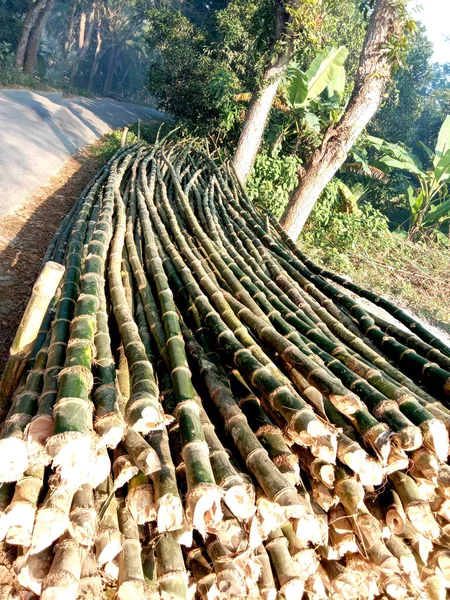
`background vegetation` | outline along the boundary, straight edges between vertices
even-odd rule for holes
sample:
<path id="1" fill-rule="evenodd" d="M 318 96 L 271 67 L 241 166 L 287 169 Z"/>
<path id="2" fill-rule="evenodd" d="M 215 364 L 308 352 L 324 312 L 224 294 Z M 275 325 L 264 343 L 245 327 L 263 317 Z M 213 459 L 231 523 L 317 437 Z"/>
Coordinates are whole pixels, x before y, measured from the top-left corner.
<path id="1" fill-rule="evenodd" d="M 151 99 L 178 120 L 184 134 L 209 137 L 211 151 L 220 151 L 224 157 L 233 153 L 246 113 L 250 92 L 256 88 L 266 65 L 276 46 L 275 0 L 192 0 L 188 2 L 143 0 L 56 0 L 41 37 L 35 71 L 28 75 L 14 68 L 14 52 L 21 34 L 24 17 L 37 0 L 0 0 L 0 85 L 42 86 L 56 83 L 68 91 L 84 90 L 143 101 Z M 432 45 L 422 25 L 408 22 L 404 34 L 389 51 L 392 56 L 393 74 L 382 105 L 351 152 L 346 163 L 322 193 L 301 236 L 300 243 L 323 262 L 405 302 L 450 330 L 449 310 L 439 298 L 438 282 L 449 275 L 450 205 L 447 180 L 450 166 L 436 174 L 436 164 L 450 146 L 438 148 L 438 134 L 450 110 L 450 64 L 432 64 Z M 280 87 L 265 130 L 263 143 L 247 185 L 248 195 L 280 216 L 310 154 L 319 146 L 327 129 L 338 121 L 351 94 L 372 2 L 357 0 L 301 0 L 296 9 L 295 55 L 287 75 Z M 318 63 L 342 49 L 345 55 L 342 70 L 337 62 L 327 84 L 314 95 L 302 96 L 302 90 Z M 443 135 L 450 145 L 450 121 Z M 424 184 L 431 192 L 424 195 Z"/>

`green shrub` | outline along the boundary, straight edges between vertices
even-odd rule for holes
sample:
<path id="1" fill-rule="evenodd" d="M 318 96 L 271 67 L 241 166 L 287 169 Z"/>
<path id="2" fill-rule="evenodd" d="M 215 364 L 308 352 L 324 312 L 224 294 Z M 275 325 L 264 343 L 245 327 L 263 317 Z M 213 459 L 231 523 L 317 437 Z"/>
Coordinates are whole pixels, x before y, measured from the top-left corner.
<path id="1" fill-rule="evenodd" d="M 297 182 L 297 175 L 299 160 L 295 156 L 287 155 L 271 154 L 263 150 L 257 155 L 252 173 L 247 185 L 247 191 L 250 198 L 254 201 L 261 204 L 271 211 L 276 217 L 280 217 L 287 203 L 289 197 L 289 193 L 293 190 Z"/>

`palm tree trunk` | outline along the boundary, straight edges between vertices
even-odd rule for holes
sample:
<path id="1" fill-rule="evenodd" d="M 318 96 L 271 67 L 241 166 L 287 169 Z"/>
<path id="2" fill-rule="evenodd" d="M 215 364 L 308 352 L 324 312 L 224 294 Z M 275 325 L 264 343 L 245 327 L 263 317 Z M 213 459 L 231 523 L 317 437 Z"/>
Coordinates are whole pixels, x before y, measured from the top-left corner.
<path id="1" fill-rule="evenodd" d="M 48 0 L 44 8 L 39 15 L 30 34 L 27 47 L 23 71 L 27 74 L 32 75 L 34 72 L 36 65 L 38 51 L 42 33 L 51 13 L 55 3 L 55 0 Z"/>
<path id="2" fill-rule="evenodd" d="M 376 112 L 382 99 L 386 84 L 390 77 L 391 66 L 386 46 L 400 29 L 403 23 L 393 0 L 377 0 L 369 21 L 354 88 L 351 98 L 342 118 L 336 127 L 330 127 L 326 133 L 321 145 L 313 154 L 305 169 L 305 173 L 292 193 L 287 206 L 280 220 L 281 225 L 293 240 L 297 239 L 305 223 L 321 192 L 344 162 L 350 149 L 364 128 Z"/>
<path id="3" fill-rule="evenodd" d="M 15 61 L 15 69 L 23 69 L 26 51 L 29 38 L 32 29 L 40 12 L 42 11 L 46 4 L 47 0 L 36 0 L 31 6 L 25 16 L 21 33 L 16 50 Z"/>
<path id="4" fill-rule="evenodd" d="M 270 64 L 264 73 L 261 88 L 253 92 L 250 103 L 239 139 L 233 161 L 234 168 L 241 182 L 245 183 L 251 170 L 261 143 L 267 120 L 281 79 L 292 57 L 293 49 L 292 39 L 288 39 L 284 51 L 279 54 L 274 64 Z M 276 23 L 275 46 L 286 34 L 288 18 L 283 2 L 277 0 L 276 13 Z"/>

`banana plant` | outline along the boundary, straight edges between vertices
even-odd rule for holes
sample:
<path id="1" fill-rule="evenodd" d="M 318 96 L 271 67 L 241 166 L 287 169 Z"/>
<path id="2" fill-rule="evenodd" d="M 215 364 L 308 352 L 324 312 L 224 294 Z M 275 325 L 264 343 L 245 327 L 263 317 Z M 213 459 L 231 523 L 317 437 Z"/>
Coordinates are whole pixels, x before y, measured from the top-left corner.
<path id="1" fill-rule="evenodd" d="M 293 134 L 298 137 L 306 131 L 311 136 L 319 141 L 321 126 L 321 120 L 328 123 L 336 119 L 344 95 L 346 78 L 344 64 L 348 54 L 348 50 L 344 45 L 338 48 L 332 47 L 318 53 L 305 73 L 294 63 L 289 67 L 284 96 L 274 105 L 287 114 L 288 118 L 282 132 L 283 138 Z"/>
<path id="2" fill-rule="evenodd" d="M 450 198 L 446 194 L 447 188 L 450 178 L 450 115 L 447 115 L 440 129 L 436 145 L 434 151 L 421 142 L 420 146 L 429 158 L 428 168 L 424 168 L 420 160 L 416 155 L 397 144 L 392 144 L 380 139 L 369 136 L 369 141 L 383 153 L 378 161 L 381 166 L 390 169 L 400 169 L 407 172 L 419 182 L 419 188 L 415 189 L 410 184 L 407 189 L 407 193 L 410 209 L 409 229 L 408 238 L 413 239 L 426 228 L 430 228 L 435 232 L 437 240 L 449 245 L 450 241 L 448 237 L 439 231 L 441 224 L 450 219 Z"/>
<path id="3" fill-rule="evenodd" d="M 348 50 L 344 45 L 337 48 L 328 48 L 317 55 L 306 72 L 302 71 L 293 63 L 288 70 L 288 84 L 286 96 L 286 102 L 291 109 L 305 108 L 314 100 L 315 100 L 327 89 L 328 100 L 336 97 L 340 101 L 344 93 L 345 87 L 345 70 L 344 63 L 348 55 Z"/>

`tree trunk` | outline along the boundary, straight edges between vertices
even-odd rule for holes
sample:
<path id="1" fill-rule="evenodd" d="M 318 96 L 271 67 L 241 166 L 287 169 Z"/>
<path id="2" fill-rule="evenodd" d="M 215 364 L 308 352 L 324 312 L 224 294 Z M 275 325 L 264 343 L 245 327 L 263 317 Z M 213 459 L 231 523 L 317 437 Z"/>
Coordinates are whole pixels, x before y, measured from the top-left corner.
<path id="1" fill-rule="evenodd" d="M 85 38 L 85 34 L 86 22 L 87 15 L 85 10 L 83 10 L 80 17 L 79 29 L 78 42 L 78 49 L 82 49 L 84 45 Z"/>
<path id="2" fill-rule="evenodd" d="M 66 33 L 64 47 L 64 56 L 67 57 L 70 47 L 70 43 L 74 28 L 76 9 L 78 4 L 78 0 L 73 0 L 73 3 L 69 22 Z"/>
<path id="3" fill-rule="evenodd" d="M 39 15 L 34 25 L 29 37 L 26 53 L 26 56 L 23 69 L 26 74 L 33 75 L 36 65 L 38 51 L 42 33 L 52 11 L 55 1 L 56 0 L 48 0 L 45 6 Z"/>
<path id="4" fill-rule="evenodd" d="M 15 58 L 15 69 L 23 69 L 26 51 L 30 33 L 37 19 L 39 14 L 45 6 L 47 0 L 36 0 L 30 7 L 25 16 L 20 37 L 17 46 Z"/>
<path id="5" fill-rule="evenodd" d="M 77 72 L 79 67 L 85 58 L 90 46 L 95 24 L 96 2 L 93 0 L 92 4 L 88 19 L 88 27 L 86 35 L 83 32 L 83 44 L 78 52 L 73 64 L 70 75 L 70 80 L 73 81 Z"/>
<path id="6" fill-rule="evenodd" d="M 364 128 L 376 112 L 382 99 L 386 84 L 390 77 L 390 63 L 386 47 L 393 34 L 397 33 L 402 25 L 393 0 L 377 0 L 369 22 L 352 95 L 343 116 L 337 125 L 328 129 L 320 147 L 315 151 L 305 167 L 305 173 L 292 193 L 287 206 L 280 220 L 281 225 L 293 240 L 297 239 L 305 223 L 321 192 L 344 162 L 349 151 Z"/>
<path id="7" fill-rule="evenodd" d="M 268 66 L 263 76 L 261 88 L 253 92 L 234 156 L 232 161 L 236 172 L 241 182 L 245 183 L 251 170 L 261 143 L 268 116 L 281 80 L 284 73 L 292 57 L 293 49 L 292 39 L 287 39 L 285 49 L 277 58 L 274 64 Z M 283 2 L 277 0 L 276 15 L 276 23 L 275 46 L 286 33 L 286 28 L 288 21 L 288 16 L 285 10 Z"/>
<path id="8" fill-rule="evenodd" d="M 93 63 L 89 79 L 88 89 L 93 89 L 94 79 L 97 72 L 100 56 L 102 42 L 101 31 L 101 23 L 99 20 L 97 27 L 97 41 Z"/>
<path id="9" fill-rule="evenodd" d="M 112 86 L 116 67 L 116 63 L 117 49 L 115 46 L 111 46 L 111 47 L 108 59 L 107 70 L 105 81 L 103 88 L 104 91 L 111 91 Z"/>

